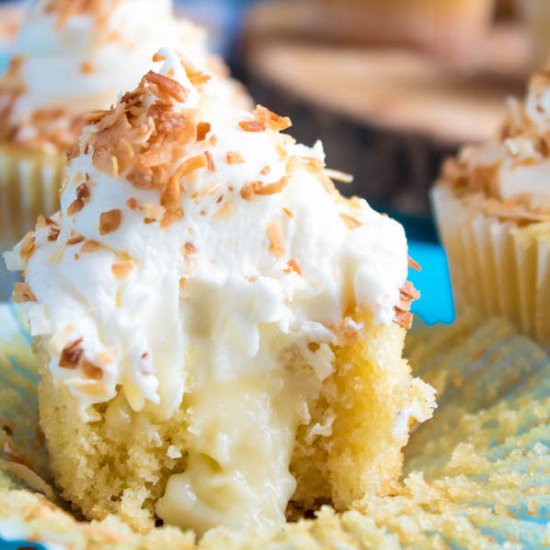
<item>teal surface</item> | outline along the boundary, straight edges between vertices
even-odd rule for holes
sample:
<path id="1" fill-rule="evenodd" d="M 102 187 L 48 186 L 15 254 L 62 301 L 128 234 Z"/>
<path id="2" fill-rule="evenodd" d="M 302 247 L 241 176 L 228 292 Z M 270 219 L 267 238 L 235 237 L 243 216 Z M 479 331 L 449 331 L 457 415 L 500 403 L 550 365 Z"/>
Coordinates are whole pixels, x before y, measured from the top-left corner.
<path id="1" fill-rule="evenodd" d="M 440 323 L 448 324 L 454 320 L 455 316 L 450 280 L 446 257 L 441 245 L 414 241 L 410 243 L 409 254 L 422 268 L 422 272 L 417 272 L 411 269 L 409 275 L 409 279 L 421 293 L 421 299 L 413 304 L 413 311 L 426 323 L 430 325 Z"/>

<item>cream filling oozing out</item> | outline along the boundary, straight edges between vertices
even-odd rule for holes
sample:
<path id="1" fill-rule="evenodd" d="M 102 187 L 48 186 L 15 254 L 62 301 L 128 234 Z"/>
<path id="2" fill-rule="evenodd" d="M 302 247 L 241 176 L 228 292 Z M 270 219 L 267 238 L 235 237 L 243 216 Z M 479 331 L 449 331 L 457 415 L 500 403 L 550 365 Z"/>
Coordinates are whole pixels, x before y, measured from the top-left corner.
<path id="1" fill-rule="evenodd" d="M 169 477 L 165 494 L 156 505 L 157 515 L 168 523 L 202 532 L 219 525 L 242 529 L 281 524 L 285 521 L 285 511 L 297 484 L 289 470 L 298 424 L 309 422 L 308 403 L 317 398 L 323 379 L 332 372 L 333 353 L 326 343 L 313 352 L 306 346 L 311 339 L 320 336 L 319 330 L 302 330 L 286 336 L 267 318 L 256 327 L 238 322 L 259 317 L 265 304 L 260 293 L 253 299 L 243 297 L 242 312 L 235 311 L 231 317 L 221 314 L 217 306 L 221 300 L 212 288 L 205 287 L 191 291 L 192 302 L 183 307 L 189 341 L 187 361 L 190 373 L 189 392 L 183 403 L 190 417 L 187 429 L 185 472 Z"/>

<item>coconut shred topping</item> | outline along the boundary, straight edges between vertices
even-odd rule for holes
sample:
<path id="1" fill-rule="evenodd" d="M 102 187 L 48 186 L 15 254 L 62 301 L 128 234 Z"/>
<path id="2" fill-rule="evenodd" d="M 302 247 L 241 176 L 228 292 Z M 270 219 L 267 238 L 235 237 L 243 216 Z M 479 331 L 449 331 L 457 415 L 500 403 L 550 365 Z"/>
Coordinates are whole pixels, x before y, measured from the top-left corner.
<path id="1" fill-rule="evenodd" d="M 458 159 L 449 160 L 445 165 L 441 183 L 450 183 L 456 192 L 462 195 L 472 195 L 472 203 L 487 213 L 501 219 L 526 224 L 550 221 L 550 73 L 540 73 L 531 80 L 526 100 L 522 103 L 515 100 L 510 100 L 509 115 L 498 136 L 488 143 L 464 148 Z"/>
<path id="2" fill-rule="evenodd" d="M 357 311 L 369 312 L 375 323 L 409 323 L 408 304 L 417 294 L 406 282 L 408 264 L 406 236 L 400 224 L 372 210 L 364 199 L 343 199 L 326 173 L 321 144 L 309 149 L 282 132 L 291 122 L 259 105 L 252 113 L 219 100 L 214 80 L 172 50 L 162 50 L 154 59 L 165 62 L 160 72 L 148 72 L 135 91 L 126 94 L 115 108 L 91 114 L 78 147 L 72 150 L 58 214 L 41 221 L 7 258 L 11 268 L 25 271 L 26 283 L 17 285 L 15 294 L 28 316 L 33 335 L 42 336 L 49 352 L 51 373 L 74 397 L 84 419 L 91 419 L 90 407 L 123 392 L 134 411 L 149 411 L 158 419 L 170 417 L 183 404 L 189 407 L 189 453 L 185 473 L 173 475 L 156 511 L 165 521 L 204 530 L 215 524 L 250 527 L 284 521 L 284 510 L 296 486 L 289 467 L 296 426 L 308 422 L 307 404 L 333 369 L 332 345 L 342 344 L 362 327 L 353 318 Z M 311 371 L 307 385 L 289 360 L 289 352 L 304 358 Z M 229 511 L 215 507 L 226 497 L 234 504 Z"/>
<path id="3" fill-rule="evenodd" d="M 0 138 L 35 144 L 52 142 L 65 148 L 73 144 L 81 128 L 75 118 L 90 110 L 109 107 L 116 101 L 121 91 L 134 88 L 146 70 L 151 67 L 151 56 L 163 43 L 184 49 L 194 62 L 204 66 L 206 59 L 205 39 L 202 30 L 188 22 L 173 17 L 171 0 L 38 0 L 31 5 L 27 18 L 19 34 L 10 70 L 0 82 Z"/>

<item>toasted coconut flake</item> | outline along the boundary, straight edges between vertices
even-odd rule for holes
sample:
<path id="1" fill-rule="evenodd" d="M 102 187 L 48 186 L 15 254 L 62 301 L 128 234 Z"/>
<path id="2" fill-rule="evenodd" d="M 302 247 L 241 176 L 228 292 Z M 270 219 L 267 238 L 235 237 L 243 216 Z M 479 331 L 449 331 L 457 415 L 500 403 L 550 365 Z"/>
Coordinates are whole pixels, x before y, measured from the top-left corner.
<path id="1" fill-rule="evenodd" d="M 203 72 L 193 65 L 189 60 L 184 57 L 180 55 L 181 64 L 194 87 L 199 87 L 207 83 L 211 78 L 209 75 Z"/>
<path id="2" fill-rule="evenodd" d="M 241 153 L 237 151 L 231 151 L 226 153 L 226 162 L 231 165 L 237 164 L 241 164 L 245 162 L 243 157 Z"/>
<path id="3" fill-rule="evenodd" d="M 140 205 L 139 204 L 138 200 L 134 198 L 131 198 L 127 200 L 126 205 L 132 210 L 138 210 Z"/>
<path id="4" fill-rule="evenodd" d="M 197 124 L 196 137 L 196 142 L 200 142 L 205 140 L 207 135 L 211 130 L 211 124 L 207 122 L 200 122 Z"/>
<path id="5" fill-rule="evenodd" d="M 119 172 L 118 162 L 117 158 L 109 150 L 96 150 L 93 156 L 93 166 L 98 170 L 112 177 L 117 177 Z"/>
<path id="6" fill-rule="evenodd" d="M 400 292 L 401 297 L 408 305 L 410 307 L 412 301 L 416 300 L 420 298 L 420 293 L 413 285 L 409 280 L 404 285 Z"/>
<path id="7" fill-rule="evenodd" d="M 150 169 L 152 168 L 135 165 L 129 172 L 126 177 L 130 184 L 137 188 L 146 190 L 154 187 L 154 178 L 153 171 Z"/>
<path id="8" fill-rule="evenodd" d="M 59 367 L 72 370 L 77 368 L 79 362 L 82 357 L 83 353 L 83 349 L 81 345 L 83 341 L 83 338 L 78 338 L 78 339 L 67 345 L 63 350 L 60 357 L 59 363 Z"/>
<path id="9" fill-rule="evenodd" d="M 413 315 L 409 312 L 396 309 L 394 322 L 403 328 L 407 330 L 411 329 L 413 324 Z"/>
<path id="10" fill-rule="evenodd" d="M 74 143 L 68 150 L 66 154 L 67 161 L 73 160 L 75 158 L 79 156 L 80 156 L 81 152 L 79 143 Z"/>
<path id="11" fill-rule="evenodd" d="M 94 64 L 91 62 L 83 62 L 81 65 L 81 72 L 86 75 L 88 75 L 92 74 L 96 72 L 96 68 Z"/>
<path id="12" fill-rule="evenodd" d="M 324 165 L 322 161 L 316 157 L 302 157 L 301 160 L 309 170 L 318 173 L 325 171 Z"/>
<path id="13" fill-rule="evenodd" d="M 255 120 L 248 121 L 243 121 L 239 122 L 239 127 L 243 130 L 247 132 L 265 132 L 266 128 L 265 124 Z"/>
<path id="14" fill-rule="evenodd" d="M 259 104 L 253 112 L 253 114 L 258 122 L 267 127 L 273 130 L 278 131 L 282 131 L 292 126 L 292 123 L 289 117 L 283 117 L 274 113 L 268 109 L 260 105 Z"/>
<path id="15" fill-rule="evenodd" d="M 294 272 L 301 276 L 302 275 L 302 271 L 298 263 L 295 259 L 290 259 L 287 264 L 288 267 L 284 270 L 287 274 L 288 273 Z"/>
<path id="16" fill-rule="evenodd" d="M 53 242 L 57 241 L 58 238 L 60 233 L 60 229 L 57 227 L 51 227 L 49 230 L 48 235 L 47 237 L 48 241 Z"/>
<path id="17" fill-rule="evenodd" d="M 30 232 L 25 237 L 22 242 L 20 247 L 19 254 L 22 260 L 26 262 L 31 258 L 35 251 L 36 247 L 36 238 L 34 233 Z"/>
<path id="18" fill-rule="evenodd" d="M 104 120 L 112 112 L 109 110 L 94 110 L 96 111 L 91 111 L 83 115 L 83 121 L 87 124 L 94 125 L 92 124 L 97 124 Z"/>
<path id="19" fill-rule="evenodd" d="M 276 257 L 280 257 L 284 256 L 285 252 L 284 241 L 282 230 L 280 224 L 275 221 L 268 225 L 266 230 L 267 236 L 269 243 L 269 249 Z"/>
<path id="20" fill-rule="evenodd" d="M 85 204 L 83 200 L 77 198 L 70 204 L 67 210 L 67 215 L 72 216 L 76 214 L 82 210 L 84 208 Z"/>
<path id="21" fill-rule="evenodd" d="M 128 141 L 124 139 L 121 139 L 116 143 L 114 152 L 117 160 L 118 168 L 121 173 L 126 173 L 132 166 L 135 155 L 132 147 Z"/>
<path id="22" fill-rule="evenodd" d="M 126 279 L 133 269 L 135 264 L 132 260 L 123 260 L 112 264 L 111 269 L 114 276 L 117 280 L 122 280 Z"/>
<path id="23" fill-rule="evenodd" d="M 326 168 L 324 173 L 333 180 L 343 183 L 347 184 L 352 183 L 354 179 L 353 175 L 340 171 Z"/>
<path id="24" fill-rule="evenodd" d="M 240 193 L 241 198 L 246 201 L 252 201 L 253 197 L 254 197 L 255 193 L 254 194 L 253 184 L 246 184 L 241 188 Z"/>
<path id="25" fill-rule="evenodd" d="M 234 210 L 234 209 L 231 203 L 227 202 L 225 202 L 219 209 L 216 213 L 215 216 L 216 219 L 221 220 L 226 219 L 230 217 Z"/>
<path id="26" fill-rule="evenodd" d="M 102 380 L 104 373 L 102 368 L 92 363 L 85 358 L 83 358 L 80 363 L 80 367 L 85 378 L 96 380 Z"/>
<path id="27" fill-rule="evenodd" d="M 282 208 L 282 209 L 286 216 L 290 218 L 292 218 L 294 217 L 294 213 L 293 215 L 292 211 L 285 207 Z"/>
<path id="28" fill-rule="evenodd" d="M 161 228 L 165 228 L 169 227 L 178 221 L 183 217 L 183 210 L 179 209 L 178 211 L 166 211 L 161 220 Z"/>
<path id="29" fill-rule="evenodd" d="M 413 320 L 413 316 L 410 312 L 412 302 L 420 297 L 420 294 L 408 280 L 400 291 L 400 301 L 399 305 L 395 307 L 395 317 L 394 322 L 407 330 L 412 327 Z"/>
<path id="30" fill-rule="evenodd" d="M 89 200 L 90 196 L 90 191 L 88 185 L 85 183 L 83 183 L 77 187 L 76 192 L 77 199 L 79 199 L 85 202 Z"/>
<path id="31" fill-rule="evenodd" d="M 256 182 L 252 184 L 253 186 L 254 193 L 258 195 L 272 195 L 280 192 L 288 185 L 289 179 L 286 175 L 279 180 L 268 185 L 264 185 L 260 182 Z"/>
<path id="32" fill-rule="evenodd" d="M 70 238 L 66 241 L 67 246 L 72 246 L 81 243 L 85 241 L 85 237 L 81 235 L 75 235 Z"/>
<path id="33" fill-rule="evenodd" d="M 207 159 L 206 155 L 202 154 L 190 158 L 183 162 L 178 168 L 176 172 L 177 176 L 181 177 L 185 177 L 198 170 L 207 166 Z"/>
<path id="34" fill-rule="evenodd" d="M 145 81 L 158 87 L 161 92 L 174 99 L 179 102 L 185 102 L 188 96 L 189 90 L 178 82 L 168 77 L 150 70 L 144 77 Z"/>
<path id="35" fill-rule="evenodd" d="M 214 172 L 218 169 L 217 168 L 212 155 L 208 150 L 205 154 L 206 159 L 207 163 L 207 167 L 209 171 Z"/>
<path id="36" fill-rule="evenodd" d="M 193 254 L 197 254 L 198 250 L 195 245 L 194 245 L 190 242 L 186 242 L 183 247 L 183 251 L 184 255 Z"/>
<path id="37" fill-rule="evenodd" d="M 422 270 L 421 266 L 411 257 L 409 255 L 408 260 L 408 267 L 418 272 L 421 272 Z"/>
<path id="38" fill-rule="evenodd" d="M 83 253 L 92 253 L 104 247 L 97 241 L 93 240 L 89 240 L 85 242 L 81 248 L 80 252 Z"/>
<path id="39" fill-rule="evenodd" d="M 350 230 L 354 230 L 362 226 L 363 224 L 362 222 L 358 220 L 354 217 L 350 215 L 345 213 L 341 213 L 340 216 L 346 225 Z"/>
<path id="40" fill-rule="evenodd" d="M 119 227 L 122 221 L 122 214 L 121 210 L 117 209 L 112 210 L 101 213 L 99 223 L 99 232 L 101 236 L 106 235 L 116 231 Z"/>
<path id="41" fill-rule="evenodd" d="M 16 282 L 13 289 L 12 298 L 15 303 L 20 303 L 35 302 L 37 301 L 36 297 L 27 283 Z"/>
<path id="42" fill-rule="evenodd" d="M 183 213 L 180 200 L 181 196 L 181 186 L 177 177 L 171 177 L 161 196 L 161 205 L 166 209 L 161 224 L 163 227 L 167 227 L 182 217 Z"/>
<path id="43" fill-rule="evenodd" d="M 166 60 L 165 56 L 157 52 L 157 53 L 154 54 L 152 58 L 152 61 L 156 63 L 159 62 L 163 62 Z"/>

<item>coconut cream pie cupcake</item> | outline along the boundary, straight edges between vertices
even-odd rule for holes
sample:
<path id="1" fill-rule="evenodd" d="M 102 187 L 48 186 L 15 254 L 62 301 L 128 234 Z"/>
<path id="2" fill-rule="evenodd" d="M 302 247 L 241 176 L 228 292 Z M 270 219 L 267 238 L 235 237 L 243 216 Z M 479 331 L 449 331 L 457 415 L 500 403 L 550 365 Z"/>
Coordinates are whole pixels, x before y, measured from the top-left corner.
<path id="1" fill-rule="evenodd" d="M 465 148 L 456 159 L 449 160 L 443 169 L 442 175 L 433 192 L 433 201 L 443 243 L 448 253 L 456 301 L 459 312 L 474 309 L 486 315 L 499 315 L 507 317 L 525 332 L 531 335 L 546 347 L 550 346 L 550 324 L 547 319 L 550 308 L 550 144 L 548 137 L 550 126 L 550 75 L 541 72 L 532 79 L 525 103 L 511 102 L 508 118 L 498 136 L 490 142 L 479 146 Z"/>
<path id="2" fill-rule="evenodd" d="M 57 197 L 65 151 L 75 143 L 80 131 L 82 114 L 93 109 L 108 108 L 117 98 L 119 93 L 136 85 L 146 69 L 151 66 L 151 55 L 164 43 L 184 48 L 195 63 L 204 63 L 206 56 L 203 32 L 192 24 L 173 18 L 171 0 L 98 0 L 90 1 L 38 0 L 31 4 L 26 20 L 20 31 L 10 68 L 0 80 L 0 247 L 12 246 L 31 227 L 39 213 L 52 214 L 57 208 Z"/>
<path id="3" fill-rule="evenodd" d="M 147 529 L 156 519 L 201 533 L 219 524 L 240 529 L 283 524 L 288 513 L 296 517 L 328 501 L 341 511 L 365 495 L 391 492 L 401 472 L 402 454 L 411 422 L 428 420 L 434 406 L 433 389 L 414 377 L 402 355 L 403 339 L 412 319 L 408 307 L 418 294 L 407 281 L 407 240 L 400 224 L 372 210 L 364 199 L 343 199 L 328 176 L 320 143 L 310 149 L 282 133 L 291 122 L 261 106 L 250 113 L 220 99 L 215 81 L 173 51 L 167 49 L 155 57 L 166 59 L 161 72 L 150 72 L 113 109 L 92 114 L 66 169 L 59 213 L 43 219 L 7 258 L 12 269 L 24 270 L 26 281 L 14 290 L 28 317 L 43 366 L 39 410 L 56 479 L 65 497 L 88 518 L 101 518 L 115 512 L 137 529 Z"/>

